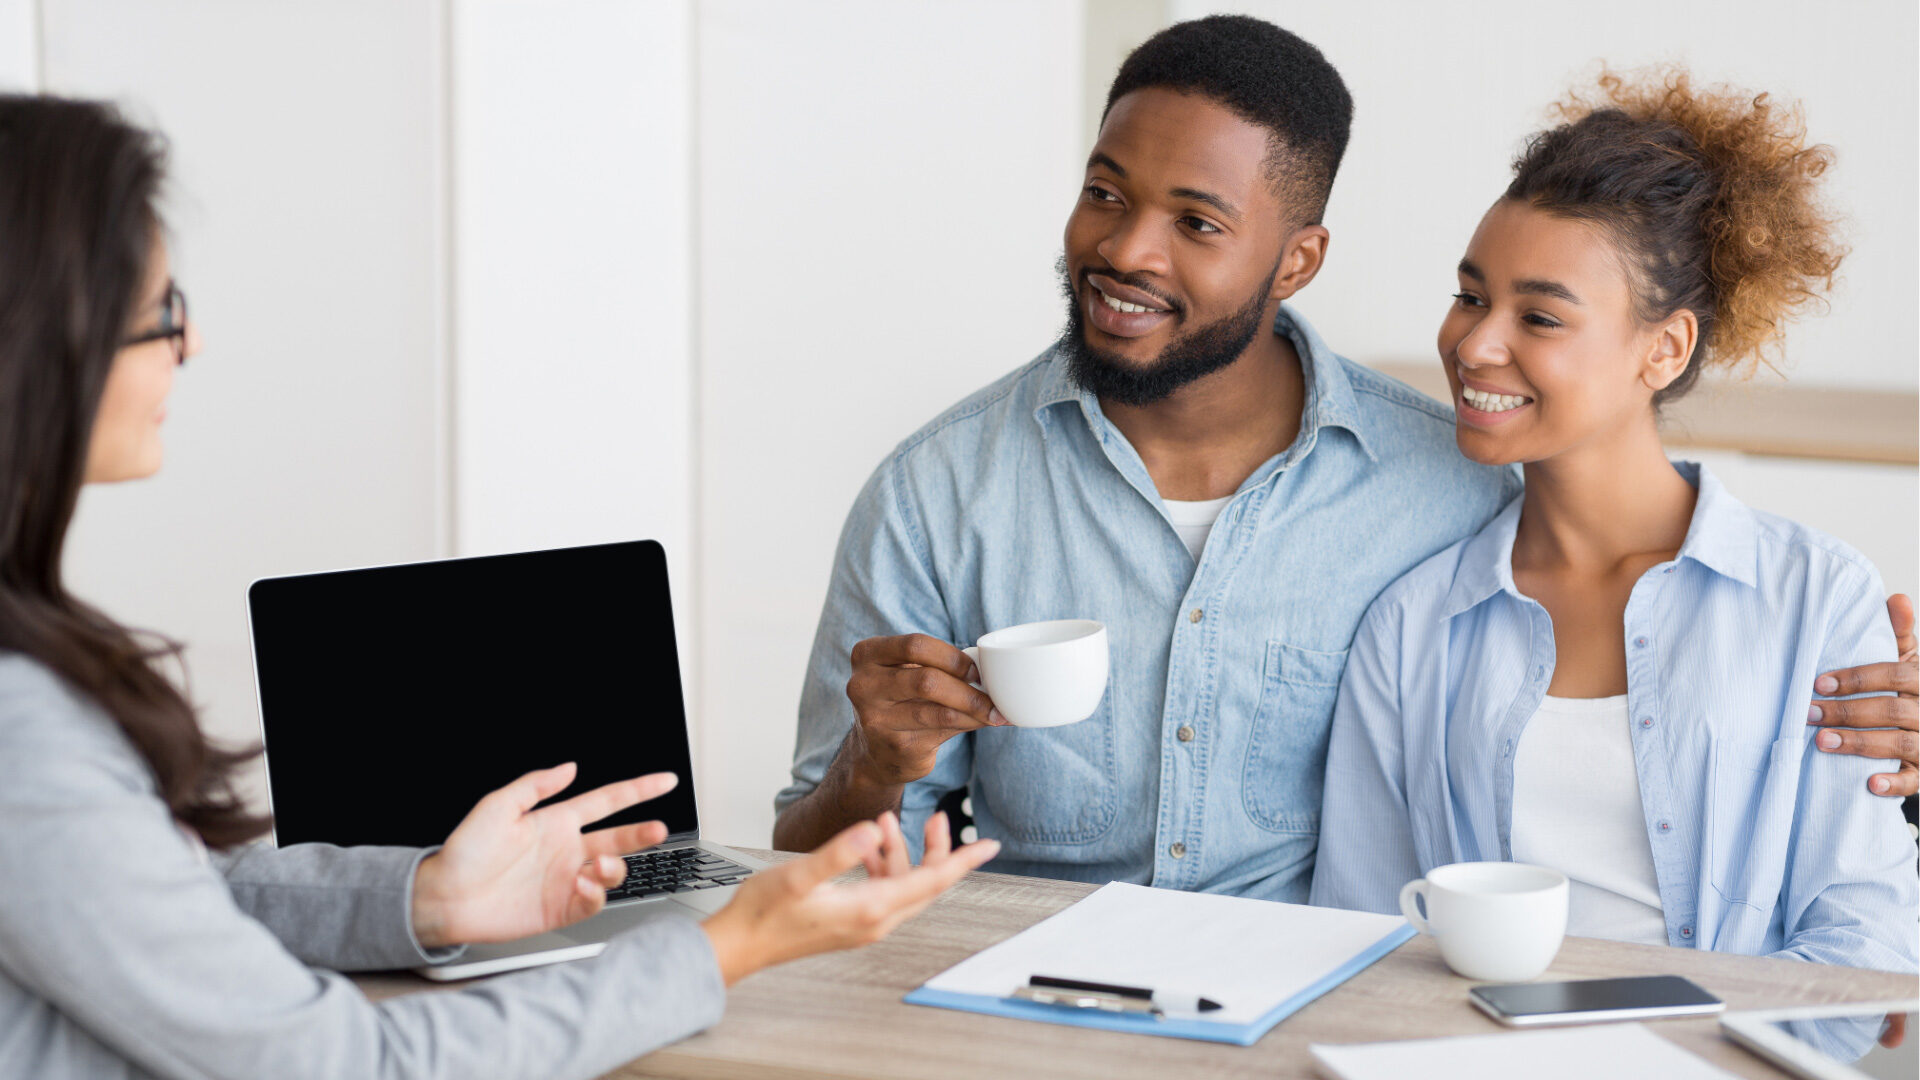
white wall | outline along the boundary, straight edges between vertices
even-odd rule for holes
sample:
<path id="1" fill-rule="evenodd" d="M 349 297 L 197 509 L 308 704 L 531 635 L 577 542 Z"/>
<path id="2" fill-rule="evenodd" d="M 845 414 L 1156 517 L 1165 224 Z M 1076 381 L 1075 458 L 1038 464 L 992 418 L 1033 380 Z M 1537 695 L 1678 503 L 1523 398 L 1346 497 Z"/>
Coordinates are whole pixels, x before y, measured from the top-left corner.
<path id="1" fill-rule="evenodd" d="M 1542 6 L 1535 0 L 1485 0 L 1469 5 L 1408 0 L 1307 4 L 1268 0 L 1173 0 L 1168 11 L 1174 21 L 1230 9 L 1266 18 L 1314 43 L 1340 71 L 1355 99 L 1354 130 L 1326 220 L 1333 236 L 1328 266 L 1299 302 L 1334 346 L 1362 362 L 1427 357 L 1454 281 L 1453 268 L 1480 216 L 1510 180 L 1510 162 L 1525 135 L 1548 124 L 1547 107 L 1573 85 L 1590 82 L 1601 58 L 1623 68 L 1665 59 L 1683 59 L 1698 76 L 1802 100 L 1813 136 L 1839 150 L 1827 190 L 1851 220 L 1852 251 L 1828 316 L 1804 320 L 1788 337 L 1789 372 L 1795 383 L 1914 389 L 1920 337 L 1912 312 L 1920 281 L 1913 248 L 1920 221 L 1913 180 L 1920 157 L 1920 99 L 1914 91 L 1920 7 L 1908 2 L 1808 5 L 1790 0 L 1634 0 Z"/>
<path id="2" fill-rule="evenodd" d="M 451 18 L 454 277 L 456 549 L 464 555 L 654 536 L 663 541 L 676 568 L 688 558 L 691 501 L 692 15 L 688 0 L 573 0 L 455 0 Z"/>
<path id="3" fill-rule="evenodd" d="M 511 0 L 455 0 L 451 11 L 453 272 L 454 554 L 466 555 L 643 538 L 659 539 L 667 551 L 684 674 L 691 675 L 695 625 L 692 529 L 693 138 L 692 7 L 688 0 Z M 698 712 L 698 683 L 685 678 L 690 711 Z"/>
<path id="4" fill-rule="evenodd" d="M 251 739 L 258 733 L 243 599 L 250 580 L 271 574 L 437 555 L 443 475 L 439 380 L 443 275 L 440 203 L 441 29 L 435 4 L 356 0 L 291 5 L 183 0 L 42 0 L 45 90 L 118 99 L 171 138 L 175 271 L 207 344 L 183 371 L 170 405 L 164 471 L 151 481 L 87 490 L 69 546 L 70 579 L 77 591 L 133 625 L 155 627 L 188 642 L 193 694 L 215 734 Z"/>
<path id="5" fill-rule="evenodd" d="M 30 92 L 39 88 L 39 61 L 38 0 L 0 0 L 0 91 Z"/>
<path id="6" fill-rule="evenodd" d="M 1811 10 L 1788 0 L 1619 0 L 1603 5 L 1541 5 L 1527 0 L 1487 0 L 1470 6 L 1397 0 L 1339 4 L 1170 0 L 1169 22 L 1221 11 L 1245 12 L 1275 22 L 1318 46 L 1341 73 L 1355 99 L 1354 128 L 1326 218 L 1333 238 L 1327 267 L 1297 302 L 1336 349 L 1362 362 L 1428 359 L 1454 280 L 1454 266 L 1480 216 L 1509 181 L 1511 160 L 1525 135 L 1548 124 L 1547 106 L 1574 85 L 1589 85 L 1602 58 L 1620 69 L 1666 59 L 1683 60 L 1699 77 L 1802 100 L 1813 136 L 1839 151 L 1827 190 L 1847 218 L 1852 251 L 1827 314 L 1811 314 L 1791 329 L 1786 344 L 1789 384 L 1913 390 L 1920 379 L 1920 326 L 1913 317 L 1920 272 L 1913 253 L 1920 221 L 1913 180 L 1920 157 L 1920 98 L 1915 95 L 1920 9 L 1911 3 L 1832 4 Z M 1752 504 L 1832 532 L 1874 558 L 1892 589 L 1920 588 L 1920 516 L 1914 468 L 1688 452 L 1709 461 L 1733 493 Z"/>
<path id="7" fill-rule="evenodd" d="M 121 98 L 173 137 L 178 271 L 209 344 L 179 381 L 160 478 L 86 495 L 71 552 L 75 587 L 126 619 L 184 637 L 210 728 L 231 736 L 257 730 L 242 597 L 248 580 L 263 574 L 649 535 L 670 549 L 706 827 L 721 840 L 765 843 L 789 759 L 800 683 L 839 528 L 856 490 L 890 447 L 947 405 L 1039 352 L 1062 321 L 1052 267 L 1087 147 L 1082 98 L 1107 80 L 1083 69 L 1083 45 L 1116 56 L 1101 0 L 912 3 L 647 0 L 0 0 L 0 82 Z M 1629 34 L 1562 8 L 1545 46 L 1501 0 L 1456 30 L 1416 5 L 1298 6 L 1271 13 L 1329 50 L 1360 98 L 1354 148 L 1334 199 L 1334 262 L 1302 302 L 1338 346 L 1362 358 L 1425 356 L 1453 260 L 1521 132 L 1591 50 Z M 1839 145 L 1857 243 L 1848 300 L 1794 344 L 1803 381 L 1914 386 L 1914 103 L 1849 89 L 1833 72 L 1893 62 L 1877 52 L 1914 39 L 1910 9 L 1891 6 L 1843 65 L 1822 49 L 1834 11 L 1811 31 L 1760 41 L 1725 7 L 1660 9 L 1682 35 L 1758 83 L 1802 82 L 1821 135 Z M 1877 559 L 1894 587 L 1916 586 L 1914 470 L 1720 457 L 1713 463 L 1747 499 L 1838 533 Z M 1150 26 L 1152 0 L 1125 0 L 1128 25 Z M 1631 3 L 1609 20 L 1644 28 Z M 1787 64 L 1801 38 L 1814 60 Z"/>
<path id="8" fill-rule="evenodd" d="M 1055 337 L 1063 314 L 1052 269 L 1086 152 L 1079 129 L 1081 5 L 1073 0 L 922 4 L 865 0 L 826 7 L 767 0 L 735 0 L 699 6 L 700 274 L 699 476 L 705 767 L 699 780 L 704 822 L 713 835 L 746 844 L 770 841 L 773 795 L 787 780 L 800 686 L 839 528 L 860 486 L 892 446 L 958 399 L 1034 356 Z"/>

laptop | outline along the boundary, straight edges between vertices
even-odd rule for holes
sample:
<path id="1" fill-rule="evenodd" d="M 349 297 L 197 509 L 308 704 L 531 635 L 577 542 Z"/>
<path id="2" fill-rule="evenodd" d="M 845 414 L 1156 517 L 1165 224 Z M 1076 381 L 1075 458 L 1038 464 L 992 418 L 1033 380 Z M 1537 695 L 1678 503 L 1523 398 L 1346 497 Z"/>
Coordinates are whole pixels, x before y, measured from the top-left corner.
<path id="1" fill-rule="evenodd" d="M 561 930 L 503 944 L 472 945 L 456 960 L 419 969 L 428 979 L 458 979 L 597 954 L 617 932 L 669 914 L 703 917 L 726 905 L 741 879 L 764 864 L 701 838 L 664 550 L 657 541 L 638 541 L 260 579 L 249 588 L 249 614 L 275 842 L 425 846 L 440 844 L 481 797 L 534 769 L 577 761 L 577 779 L 556 801 L 632 776 L 670 770 L 680 781 L 670 794 L 599 821 L 588 829 L 658 819 L 670 830 L 662 846 L 626 856 L 628 874 L 599 915 Z"/>

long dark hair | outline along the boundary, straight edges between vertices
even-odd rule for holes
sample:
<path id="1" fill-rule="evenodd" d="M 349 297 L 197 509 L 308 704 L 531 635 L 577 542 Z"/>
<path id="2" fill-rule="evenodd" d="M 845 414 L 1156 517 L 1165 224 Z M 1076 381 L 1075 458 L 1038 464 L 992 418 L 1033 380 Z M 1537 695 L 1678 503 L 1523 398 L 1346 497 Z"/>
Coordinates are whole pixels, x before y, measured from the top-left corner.
<path id="1" fill-rule="evenodd" d="M 156 202 L 165 169 L 165 147 L 159 137 L 128 123 L 108 104 L 34 96 L 0 95 L 0 648 L 37 659 L 106 711 L 144 756 L 173 815 L 218 848 L 260 836 L 268 821 L 247 811 L 232 785 L 234 768 L 256 755 L 211 746 L 183 694 L 154 665 L 180 652 L 177 643 L 152 635 L 137 635 L 66 591 L 62 573 L 62 550 L 85 474 L 92 427 L 107 378 L 135 310 L 161 230 Z"/>

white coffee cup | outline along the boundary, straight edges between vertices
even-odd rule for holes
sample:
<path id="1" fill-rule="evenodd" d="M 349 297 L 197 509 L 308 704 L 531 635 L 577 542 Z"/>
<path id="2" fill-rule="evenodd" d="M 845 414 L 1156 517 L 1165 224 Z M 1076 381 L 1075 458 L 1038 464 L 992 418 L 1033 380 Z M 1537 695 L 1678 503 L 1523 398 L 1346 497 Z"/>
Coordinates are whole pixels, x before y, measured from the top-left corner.
<path id="1" fill-rule="evenodd" d="M 1053 727 L 1081 721 L 1093 715 L 1105 693 L 1109 674 L 1108 636 L 1103 623 L 1090 620 L 1056 620 L 1024 624 L 995 631 L 982 636 L 976 645 L 963 650 L 979 671 L 981 689 L 992 699 L 995 707 L 1011 724 L 1024 727 Z"/>
<path id="2" fill-rule="evenodd" d="M 1569 886 L 1564 873 L 1544 867 L 1506 862 L 1470 862 L 1440 866 L 1404 886 L 1399 897 L 1403 914 L 1418 930 L 1433 935 L 1447 964 L 1458 974 L 1473 979 L 1507 982 L 1528 981 L 1541 975 L 1553 961 L 1566 932 Z M 1416 896 L 1424 900 L 1426 916 L 1422 918 L 1415 905 Z"/>

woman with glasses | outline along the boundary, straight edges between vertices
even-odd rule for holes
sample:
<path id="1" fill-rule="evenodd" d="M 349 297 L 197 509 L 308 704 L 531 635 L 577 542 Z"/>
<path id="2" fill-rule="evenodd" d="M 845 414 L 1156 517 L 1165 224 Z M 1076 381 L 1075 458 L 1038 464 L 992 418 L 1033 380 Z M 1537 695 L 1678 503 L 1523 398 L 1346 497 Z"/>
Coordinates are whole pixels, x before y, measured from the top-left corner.
<path id="1" fill-rule="evenodd" d="M 585 833 L 581 826 L 669 790 L 671 774 L 637 778 L 534 809 L 572 782 L 572 764 L 535 772 L 484 798 L 438 850 L 248 845 L 269 827 L 235 795 L 234 771 L 251 757 L 211 745 L 181 693 L 156 666 L 178 647 L 131 631 L 65 589 L 61 551 L 82 485 L 138 479 L 160 468 L 165 403 L 177 370 L 201 344 L 173 279 L 155 201 L 164 165 L 159 141 L 96 103 L 0 95 L 0 876 L 0 1076 L 107 1077 L 589 1077 L 716 1022 L 729 985 L 766 965 L 879 939 L 996 851 L 991 840 L 950 851 L 944 818 L 929 822 L 923 866 L 911 868 L 895 818 L 853 826 L 810 856 L 748 878 L 731 904 L 703 923 L 664 918 L 616 937 L 597 958 L 509 975 L 470 988 L 369 1003 L 337 970 L 410 967 L 446 957 L 466 943 L 517 939 L 593 916 L 626 869 L 619 855 L 663 840 L 658 821 Z M 872 881 L 836 887 L 828 879 L 864 861 Z"/>

